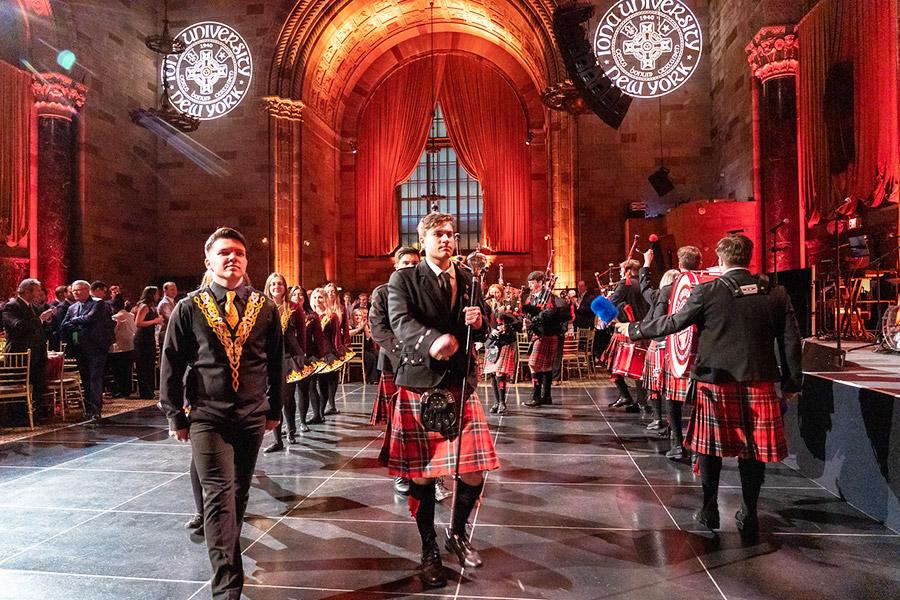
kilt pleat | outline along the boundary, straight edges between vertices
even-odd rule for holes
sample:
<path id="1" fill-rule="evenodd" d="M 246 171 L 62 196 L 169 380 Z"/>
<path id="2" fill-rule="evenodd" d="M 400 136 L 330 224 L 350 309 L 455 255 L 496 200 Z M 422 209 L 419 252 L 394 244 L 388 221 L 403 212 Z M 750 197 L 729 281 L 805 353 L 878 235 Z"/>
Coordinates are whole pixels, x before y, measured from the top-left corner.
<path id="1" fill-rule="evenodd" d="M 486 375 L 494 374 L 495 375 L 505 375 L 511 378 L 515 371 L 516 365 L 515 346 L 512 344 L 508 344 L 501 347 L 497 360 L 494 362 L 484 361 L 483 373 Z"/>
<path id="2" fill-rule="evenodd" d="M 724 457 L 737 457 L 765 462 L 776 462 L 785 458 L 788 454 L 779 399 L 775 393 L 774 382 L 741 382 L 721 384 L 713 384 L 697 381 L 696 403 L 690 419 L 686 436 L 686 444 L 698 453 Z"/>
<path id="3" fill-rule="evenodd" d="M 373 404 L 372 413 L 370 419 L 370 424 L 374 426 L 387 424 L 390 420 L 392 401 L 393 397 L 397 390 L 396 386 L 394 382 L 393 373 L 389 371 L 382 371 L 379 382 L 377 393 Z"/>
<path id="4" fill-rule="evenodd" d="M 533 349 L 529 357 L 528 363 L 531 373 L 538 373 L 552 371 L 555 364 L 557 354 L 559 350 L 560 340 L 558 336 L 536 336 L 534 342 Z"/>
<path id="5" fill-rule="evenodd" d="M 450 475 L 455 471 L 457 439 L 448 439 L 438 433 L 425 431 L 420 419 L 420 394 L 400 386 L 391 414 L 390 439 L 385 441 L 389 449 L 388 468 L 390 475 L 411 478 L 431 478 Z M 460 473 L 478 472 L 498 469 L 500 465 L 481 403 L 477 395 L 473 393 L 468 398 L 464 406 L 463 416 L 462 443 L 459 466 Z"/>
<path id="6" fill-rule="evenodd" d="M 656 341 L 651 341 L 647 351 L 642 378 L 643 385 L 647 391 L 651 392 L 660 393 L 662 389 L 662 365 L 665 360 L 665 348 L 659 346 Z"/>
<path id="7" fill-rule="evenodd" d="M 668 361 L 663 360 L 662 364 L 661 385 L 661 392 L 663 399 L 672 402 L 686 403 L 688 399 L 691 379 L 685 377 L 683 378 L 677 377 L 672 373 L 668 365 Z"/>
<path id="8" fill-rule="evenodd" d="M 601 360 L 608 369 L 611 370 L 617 354 L 621 346 L 628 342 L 628 338 L 622 334 L 618 333 L 613 333 L 609 342 L 604 352 L 601 357 Z"/>

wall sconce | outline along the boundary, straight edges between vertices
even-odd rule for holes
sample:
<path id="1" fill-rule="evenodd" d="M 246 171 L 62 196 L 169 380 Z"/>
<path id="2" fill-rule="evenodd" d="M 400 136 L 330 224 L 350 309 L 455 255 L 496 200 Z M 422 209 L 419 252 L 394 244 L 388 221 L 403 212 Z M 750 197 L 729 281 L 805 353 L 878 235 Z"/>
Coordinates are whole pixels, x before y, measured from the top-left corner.
<path id="1" fill-rule="evenodd" d="M 358 146 L 356 141 L 354 140 L 350 140 L 349 143 L 349 147 L 352 154 L 357 154 L 358 150 Z"/>

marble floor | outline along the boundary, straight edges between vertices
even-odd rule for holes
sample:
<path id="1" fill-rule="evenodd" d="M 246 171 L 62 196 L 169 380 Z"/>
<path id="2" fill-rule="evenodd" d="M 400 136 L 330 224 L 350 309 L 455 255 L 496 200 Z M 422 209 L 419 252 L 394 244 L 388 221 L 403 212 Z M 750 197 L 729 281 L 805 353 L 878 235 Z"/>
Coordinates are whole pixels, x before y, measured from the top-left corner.
<path id="1" fill-rule="evenodd" d="M 760 505 L 763 533 L 758 544 L 743 546 L 731 517 L 741 502 L 736 464 L 727 460 L 720 499 L 723 520 L 720 536 L 697 530 L 689 517 L 700 499 L 699 481 L 687 465 L 670 462 L 661 455 L 668 443 L 648 434 L 635 415 L 607 408 L 615 389 L 599 383 L 555 390 L 555 405 L 536 410 L 521 406 L 530 390 L 513 389 L 510 414 L 489 417 L 503 468 L 488 475 L 484 499 L 474 516 L 473 538 L 486 563 L 481 569 L 464 571 L 444 553 L 450 584 L 441 590 L 424 591 L 413 573 L 419 559 L 419 540 L 404 497 L 394 495 L 390 480 L 377 461 L 381 433 L 367 424 L 374 386 L 344 385 L 338 398 L 341 414 L 303 436 L 301 443 L 280 454 L 260 454 L 243 535 L 246 595 L 251 600 L 418 597 L 501 599 L 550 598 L 593 599 L 753 599 L 900 598 L 900 536 L 785 465 L 770 467 Z M 204 542 L 181 527 L 193 512 L 188 474 L 189 448 L 168 438 L 163 417 L 155 408 L 145 408 L 106 419 L 100 427 L 75 426 L 0 446 L 0 598 L 13 600 L 208 599 L 209 566 Z M 450 506 L 440 506 L 437 519 L 447 521 Z"/>

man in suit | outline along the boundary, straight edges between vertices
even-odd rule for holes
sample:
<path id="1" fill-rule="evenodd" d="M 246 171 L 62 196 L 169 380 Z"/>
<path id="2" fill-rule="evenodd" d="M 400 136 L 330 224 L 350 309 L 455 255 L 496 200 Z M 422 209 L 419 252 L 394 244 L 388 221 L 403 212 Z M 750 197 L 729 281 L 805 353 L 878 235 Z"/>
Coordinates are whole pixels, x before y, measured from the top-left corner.
<path id="1" fill-rule="evenodd" d="M 54 292 L 55 300 L 51 303 L 51 307 L 57 309 L 51 322 L 49 339 L 51 351 L 60 349 L 60 342 L 69 341 L 62 339 L 61 325 L 67 313 L 68 309 L 73 303 L 74 299 L 71 293 L 69 286 L 62 285 L 56 287 Z"/>
<path id="2" fill-rule="evenodd" d="M 466 526 L 469 517 L 482 492 L 484 471 L 500 468 L 481 404 L 476 394 L 477 378 L 473 348 L 464 346 L 471 330 L 473 341 L 485 339 L 487 323 L 483 301 L 477 296 L 471 273 L 451 261 L 454 249 L 454 221 L 451 215 L 432 211 L 418 224 L 418 233 L 426 258 L 415 267 L 395 271 L 388 282 L 388 310 L 391 328 L 402 348 L 394 376 L 399 391 L 392 412 L 388 468 L 392 476 L 410 478 L 410 505 L 422 542 L 422 561 L 418 575 L 425 587 L 440 587 L 446 584 L 434 527 L 435 503 L 435 478 L 459 472 L 454 498 L 453 516 L 445 546 L 468 568 L 482 565 L 481 558 L 471 544 Z M 447 436 L 425 428 L 421 418 L 422 394 L 435 388 L 446 389 L 464 406 L 461 426 Z M 456 454 L 458 440 L 461 444 L 461 454 L 457 465 Z"/>
<path id="3" fill-rule="evenodd" d="M 683 308 L 678 313 L 646 322 L 618 323 L 617 331 L 634 339 L 657 337 L 697 325 L 699 337 L 696 360 L 691 375 L 696 394 L 696 403 L 687 432 L 687 444 L 698 453 L 704 504 L 693 516 L 697 523 L 716 530 L 720 525 L 717 496 L 723 457 L 738 457 L 743 500 L 742 506 L 735 516 L 738 528 L 744 538 L 755 539 L 758 533 L 757 503 L 764 479 L 765 463 L 783 460 L 787 453 L 780 403 L 775 390 L 775 382 L 780 382 L 782 392 L 789 397 L 801 387 L 801 345 L 798 324 L 788 295 L 783 287 L 770 285 L 765 276 L 753 276 L 748 269 L 754 243 L 744 235 L 730 235 L 719 241 L 716 250 L 722 274 L 719 278 L 694 288 Z"/>
<path id="4" fill-rule="evenodd" d="M 157 314 L 163 318 L 163 323 L 157 326 L 156 332 L 159 346 L 161 349 L 165 339 L 166 327 L 176 304 L 176 299 L 178 295 L 178 290 L 176 282 L 168 281 L 163 284 L 163 296 L 157 306 Z"/>
<path id="5" fill-rule="evenodd" d="M 109 347 L 115 339 L 114 333 L 115 323 L 112 318 L 111 309 L 105 300 L 92 296 L 92 286 L 87 281 L 79 280 L 72 283 L 72 291 L 77 303 L 70 306 L 61 325 L 62 334 L 70 340 L 76 358 L 84 389 L 87 417 L 95 423 L 100 420 L 102 409 L 103 378 Z M 102 292 L 97 287 L 97 294 Z"/>
<path id="6" fill-rule="evenodd" d="M 54 317 L 56 310 L 52 308 L 42 310 L 35 305 L 42 295 L 40 281 L 28 278 L 19 283 L 16 297 L 10 300 L 3 309 L 2 314 L 3 327 L 6 335 L 6 352 L 22 352 L 31 351 L 30 368 L 33 405 L 39 416 L 47 416 L 49 405 L 44 403 L 43 395 L 46 389 L 46 377 L 47 359 L 46 344 L 47 340 L 44 325 Z"/>
<path id="7" fill-rule="evenodd" d="M 205 263 L 212 276 L 211 284 L 191 293 L 176 305 L 168 324 L 161 359 L 161 384 L 160 401 L 169 422 L 170 436 L 180 441 L 191 441 L 193 461 L 203 490 L 203 528 L 213 572 L 212 595 L 215 600 L 239 600 L 244 580 L 241 556 L 240 535 L 252 477 L 264 433 L 277 427 L 281 419 L 283 374 L 283 335 L 279 313 L 273 301 L 243 283 L 247 262 L 246 241 L 239 232 L 230 228 L 219 228 L 205 243 Z M 185 404 L 190 407 L 189 416 L 185 414 Z"/>
<path id="8" fill-rule="evenodd" d="M 591 303 L 597 294 L 589 290 L 584 280 L 578 280 L 576 287 L 575 306 L 574 325 L 576 329 L 590 329 L 594 327 L 595 316 L 591 309 Z"/>

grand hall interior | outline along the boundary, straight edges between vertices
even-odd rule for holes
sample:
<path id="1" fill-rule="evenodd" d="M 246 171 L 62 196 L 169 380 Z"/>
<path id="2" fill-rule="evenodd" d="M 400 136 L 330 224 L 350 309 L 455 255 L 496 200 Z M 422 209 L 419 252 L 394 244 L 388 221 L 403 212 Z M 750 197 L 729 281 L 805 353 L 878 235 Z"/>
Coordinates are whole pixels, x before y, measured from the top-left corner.
<path id="1" fill-rule="evenodd" d="M 900 65 L 898 0 L 0 0 L 0 450 L 0 600 L 373 599 L 900 599 Z"/>

